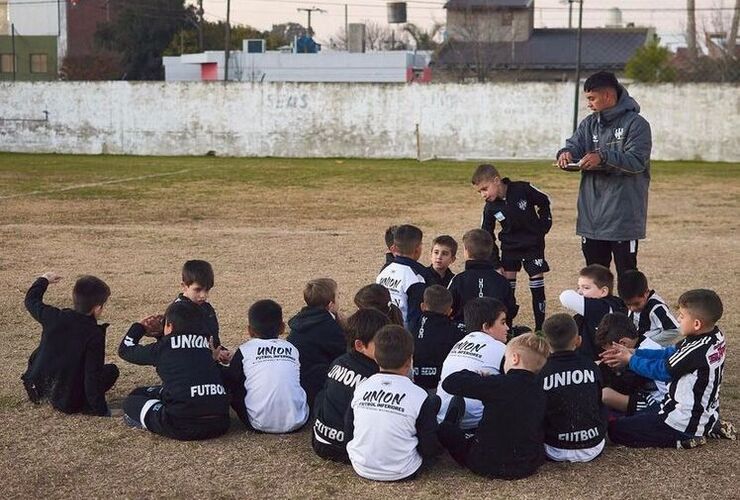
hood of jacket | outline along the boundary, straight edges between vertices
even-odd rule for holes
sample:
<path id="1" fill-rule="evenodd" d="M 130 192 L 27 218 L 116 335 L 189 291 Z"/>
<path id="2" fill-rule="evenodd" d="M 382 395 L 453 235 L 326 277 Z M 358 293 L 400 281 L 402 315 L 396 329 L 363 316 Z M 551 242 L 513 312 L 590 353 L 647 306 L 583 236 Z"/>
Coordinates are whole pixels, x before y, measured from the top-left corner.
<path id="1" fill-rule="evenodd" d="M 291 333 L 291 334 L 306 330 L 314 327 L 328 321 L 334 321 L 334 319 L 327 309 L 320 307 L 310 307 L 306 306 L 299 311 L 294 317 L 290 319 L 288 323 Z"/>

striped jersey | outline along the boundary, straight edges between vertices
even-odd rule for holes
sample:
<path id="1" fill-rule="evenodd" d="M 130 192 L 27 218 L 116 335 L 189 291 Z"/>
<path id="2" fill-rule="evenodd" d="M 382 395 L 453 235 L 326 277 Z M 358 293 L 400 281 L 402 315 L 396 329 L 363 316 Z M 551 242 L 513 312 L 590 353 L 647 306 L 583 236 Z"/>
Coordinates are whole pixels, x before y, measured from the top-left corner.
<path id="1" fill-rule="evenodd" d="M 647 338 L 649 338 L 664 346 L 669 345 L 678 340 L 679 334 L 679 326 L 677 321 L 662 298 L 651 289 L 645 306 L 641 312 L 630 312 L 629 317 L 634 323 L 639 334 Z"/>

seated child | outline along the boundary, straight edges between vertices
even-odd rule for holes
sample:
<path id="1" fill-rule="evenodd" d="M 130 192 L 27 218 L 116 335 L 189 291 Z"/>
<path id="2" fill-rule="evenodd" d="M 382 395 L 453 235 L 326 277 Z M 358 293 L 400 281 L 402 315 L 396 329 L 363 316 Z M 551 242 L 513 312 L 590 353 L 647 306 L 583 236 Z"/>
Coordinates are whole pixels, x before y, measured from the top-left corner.
<path id="1" fill-rule="evenodd" d="M 626 308 L 620 299 L 612 295 L 614 280 L 612 272 L 607 268 L 598 264 L 593 264 L 582 268 L 579 274 L 577 290 L 566 290 L 561 293 L 560 300 L 564 307 L 576 313 L 574 318 L 579 326 L 579 333 L 582 339 L 581 344 L 575 351 L 595 361 L 599 358 L 599 349 L 595 344 L 595 333 L 599 323 L 604 315 L 614 312 L 626 312 Z"/>
<path id="2" fill-rule="evenodd" d="M 671 345 L 680 340 L 679 325 L 664 300 L 648 287 L 647 277 L 641 272 L 636 270 L 625 271 L 619 278 L 618 289 L 620 298 L 624 301 L 629 311 L 629 318 L 634 321 L 639 335 L 649 338 L 661 346 Z"/>
<path id="3" fill-rule="evenodd" d="M 207 300 L 210 291 L 214 285 L 214 272 L 210 263 L 203 260 L 190 260 L 185 262 L 182 269 L 182 291 L 174 301 L 189 301 L 197 305 L 203 314 L 206 330 L 205 334 L 212 340 L 213 345 L 217 352 L 217 360 L 222 363 L 227 363 L 231 355 L 230 351 L 221 345 L 219 334 L 219 324 L 215 310 Z"/>
<path id="4" fill-rule="evenodd" d="M 424 291 L 424 301 L 421 306 L 423 312 L 420 322 L 412 333 L 415 338 L 414 361 L 414 382 L 421 387 L 436 391 L 440 379 L 443 363 L 452 348 L 464 335 L 450 319 L 452 301 L 452 297 L 449 291 L 440 285 L 433 285 Z"/>
<path id="5" fill-rule="evenodd" d="M 314 408 L 316 417 L 313 428 L 312 447 L 318 456 L 330 460 L 349 463 L 344 436 L 344 418 L 358 384 L 378 372 L 378 368 L 374 358 L 374 346 L 373 339 L 377 331 L 390 322 L 383 313 L 374 309 L 361 309 L 347 319 L 348 339 L 348 352 L 337 358 L 329 368 L 328 376 L 321 392 L 317 395 Z"/>
<path id="6" fill-rule="evenodd" d="M 495 375 L 499 374 L 502 369 L 508 330 L 506 308 L 499 300 L 488 297 L 474 299 L 468 302 L 465 307 L 466 330 L 470 333 L 454 345 L 443 363 L 437 393 L 441 400 L 441 407 L 437 418 L 440 423 L 443 419 L 454 397 L 444 389 L 444 380 L 451 374 L 464 370 Z M 475 399 L 464 399 L 465 410 L 461 420 L 461 427 L 467 430 L 477 428 L 483 413 L 483 402 Z"/>
<path id="7" fill-rule="evenodd" d="M 377 277 L 376 282 L 389 290 L 393 303 L 397 305 L 401 311 L 404 319 L 404 325 L 408 330 L 418 321 L 421 315 L 420 305 L 423 300 L 423 292 L 427 285 L 428 270 L 417 261 L 421 255 L 423 234 L 419 228 L 411 225 L 401 225 L 395 230 L 394 243 L 397 252 L 393 263 L 384 268 Z"/>
<path id="8" fill-rule="evenodd" d="M 658 380 L 652 380 L 638 375 L 628 368 L 621 370 L 614 370 L 604 363 L 600 364 L 604 387 L 602 394 L 602 402 L 611 409 L 629 415 L 648 409 L 653 406 L 658 407 L 667 393 L 668 387 L 665 382 Z M 647 349 L 658 350 L 662 347 L 649 338 L 639 335 L 632 320 L 622 313 L 614 313 L 605 315 L 598 327 L 596 335 L 596 346 L 607 351 L 615 342 L 630 349 Z"/>
<path id="9" fill-rule="evenodd" d="M 303 295 L 306 306 L 288 322 L 291 332 L 286 340 L 297 348 L 300 356 L 300 374 L 301 386 L 305 390 L 309 409 L 313 406 L 314 398 L 325 382 L 329 367 L 332 361 L 346 352 L 346 338 L 342 329 L 337 321 L 337 309 L 336 300 L 337 284 L 333 279 L 321 278 L 309 281 L 303 291 Z"/>
<path id="10" fill-rule="evenodd" d="M 389 319 L 391 324 L 403 326 L 403 316 L 399 308 L 392 302 L 390 293 L 387 288 L 378 284 L 374 283 L 360 288 L 355 295 L 353 300 L 358 309 L 373 308 L 385 314 Z"/>
<path id="11" fill-rule="evenodd" d="M 482 297 L 489 297 L 497 299 L 507 307 L 507 317 L 510 325 L 518 310 L 510 284 L 497 270 L 495 265 L 490 259 L 493 246 L 493 239 L 489 233 L 481 229 L 467 231 L 463 237 L 463 243 L 465 263 L 465 270 L 454 276 L 448 287 L 453 297 L 453 320 L 459 323 L 467 323 L 464 317 L 465 305 L 472 299 Z"/>
<path id="12" fill-rule="evenodd" d="M 455 262 L 458 245 L 454 238 L 448 235 L 437 236 L 433 241 L 431 252 L 431 263 L 428 269 L 433 283 L 441 285 L 446 288 L 455 274 L 448 268 Z"/>
<path id="13" fill-rule="evenodd" d="M 716 324 L 723 314 L 722 302 L 714 291 L 702 289 L 686 291 L 678 300 L 680 329 L 685 338 L 674 346 L 656 350 L 638 349 L 633 351 L 616 343 L 602 355 L 603 361 L 613 368 L 629 367 L 633 371 L 647 378 L 669 382 L 669 390 L 658 410 L 642 412 L 612 421 L 609 426 L 609 436 L 614 443 L 634 447 L 692 448 L 706 443 L 705 435 L 735 438 L 722 432 L 728 423 L 719 421 L 719 400 L 726 346 L 724 336 Z"/>
<path id="14" fill-rule="evenodd" d="M 30 400 L 37 405 L 43 399 L 48 399 L 54 408 L 65 413 L 83 413 L 100 416 L 110 416 L 105 394 L 116 382 L 119 372 L 115 364 L 104 364 L 106 324 L 97 324 L 111 291 L 105 282 L 94 276 L 83 276 L 76 281 L 73 290 L 73 309 L 60 309 L 43 303 L 43 297 L 49 284 L 58 283 L 62 278 L 54 272 L 47 272 L 35 281 L 26 294 L 25 307 L 34 319 L 43 326 L 40 343 L 30 356 L 27 369 L 21 378 Z"/>
<path id="15" fill-rule="evenodd" d="M 442 383 L 444 390 L 452 394 L 483 401 L 484 409 L 480 425 L 472 436 L 459 428 L 458 422 L 461 415 L 459 408 L 451 407 L 439 429 L 439 439 L 458 463 L 479 475 L 504 479 L 518 479 L 533 475 L 545 460 L 543 444 L 546 401 L 541 381 L 536 375 L 545 363 L 549 350 L 546 341 L 530 332 L 512 339 L 506 347 L 504 374 L 486 376 L 467 369 L 450 375 Z"/>
<path id="16" fill-rule="evenodd" d="M 277 337 L 285 332 L 281 306 L 272 300 L 259 300 L 250 307 L 248 313 L 248 335 L 252 338 L 241 345 L 235 353 L 228 368 L 223 370 L 224 381 L 231 395 L 231 406 L 247 428 L 266 433 L 288 433 L 301 429 L 309 419 L 309 410 L 304 389 L 300 385 L 300 366 L 298 349 L 290 343 Z"/>
<path id="17" fill-rule="evenodd" d="M 385 255 L 385 263 L 381 268 L 381 272 L 389 265 L 394 262 L 396 254 L 396 248 L 394 242 L 395 232 L 399 226 L 393 225 L 387 228 L 385 232 L 385 243 L 388 250 Z"/>
<path id="18" fill-rule="evenodd" d="M 495 227 L 497 223 L 502 227 L 497 236 L 501 244 L 501 257 L 499 261 L 498 250 L 494 243 L 491 261 L 503 270 L 503 274 L 515 290 L 517 274 L 523 267 L 529 276 L 529 285 L 535 322 L 535 330 L 540 331 L 545 317 L 545 297 L 544 274 L 550 270 L 545 257 L 545 237 L 552 225 L 552 220 L 549 197 L 527 182 L 510 180 L 502 177 L 493 165 L 484 164 L 478 166 L 473 175 L 471 181 L 486 203 L 483 212 L 481 229 L 488 231 L 495 240 Z"/>
<path id="19" fill-rule="evenodd" d="M 381 481 L 395 481 L 411 478 L 416 475 L 425 459 L 431 458 L 441 452 L 437 438 L 437 424 L 435 416 L 439 408 L 439 398 L 414 385 L 408 376 L 411 369 L 414 343 L 411 334 L 400 326 L 389 325 L 380 329 L 374 337 L 375 355 L 380 371 L 358 385 L 345 418 L 345 438 L 347 442 L 347 452 L 355 472 L 363 478 Z"/>
<path id="20" fill-rule="evenodd" d="M 602 402 L 602 384 L 598 367 L 593 361 L 577 354 L 575 351 L 581 341 L 575 321 L 567 314 L 555 314 L 543 322 L 543 332 L 552 352 L 540 374 L 547 402 L 545 425 L 545 454 L 551 460 L 569 462 L 588 462 L 600 455 L 605 445 L 606 425 Z"/>
<path id="21" fill-rule="evenodd" d="M 131 392 L 124 402 L 124 422 L 133 427 L 141 427 L 157 434 L 183 441 L 210 439 L 227 433 L 230 423 L 228 397 L 206 335 L 202 311 L 193 302 L 177 301 L 170 305 L 165 314 L 163 332 L 159 332 L 156 317 L 149 317 L 131 326 L 119 346 L 119 357 L 134 364 L 155 366 L 162 382 L 161 386 L 140 387 Z M 159 336 L 156 342 L 145 345 L 138 344 L 144 335 Z"/>

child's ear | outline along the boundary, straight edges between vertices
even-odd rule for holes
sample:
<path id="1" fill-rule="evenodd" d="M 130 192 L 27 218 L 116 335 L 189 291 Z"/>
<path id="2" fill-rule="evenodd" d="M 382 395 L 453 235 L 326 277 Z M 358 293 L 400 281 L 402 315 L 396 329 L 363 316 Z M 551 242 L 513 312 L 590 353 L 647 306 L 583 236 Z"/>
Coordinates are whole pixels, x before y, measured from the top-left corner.
<path id="1" fill-rule="evenodd" d="M 695 332 L 696 331 L 701 331 L 703 327 L 703 323 L 700 319 L 696 318 L 695 317 L 693 324 Z"/>
<path id="2" fill-rule="evenodd" d="M 605 286 L 600 288 L 601 293 L 601 297 L 605 297 L 609 295 L 610 294 L 609 289 L 609 288 Z"/>
<path id="3" fill-rule="evenodd" d="M 427 305 L 423 302 L 420 304 L 420 308 L 423 312 L 427 312 L 429 310 Z"/>
<path id="4" fill-rule="evenodd" d="M 581 346 L 582 342 L 582 338 L 581 335 L 577 335 L 575 341 L 575 348 L 577 349 Z"/>
<path id="5" fill-rule="evenodd" d="M 281 322 L 281 326 L 280 327 L 278 336 L 282 336 L 285 332 L 286 327 L 286 323 L 285 322 Z"/>
<path id="6" fill-rule="evenodd" d="M 455 262 L 456 260 L 456 255 L 454 256 L 452 256 L 450 263 L 451 264 Z"/>
<path id="7" fill-rule="evenodd" d="M 449 307 L 448 307 L 445 313 L 446 316 L 451 317 L 453 310 L 451 306 Z"/>
<path id="8" fill-rule="evenodd" d="M 173 326 L 172 323 L 169 323 L 165 322 L 164 325 L 163 331 L 164 335 L 169 335 L 171 334 L 173 330 Z"/>

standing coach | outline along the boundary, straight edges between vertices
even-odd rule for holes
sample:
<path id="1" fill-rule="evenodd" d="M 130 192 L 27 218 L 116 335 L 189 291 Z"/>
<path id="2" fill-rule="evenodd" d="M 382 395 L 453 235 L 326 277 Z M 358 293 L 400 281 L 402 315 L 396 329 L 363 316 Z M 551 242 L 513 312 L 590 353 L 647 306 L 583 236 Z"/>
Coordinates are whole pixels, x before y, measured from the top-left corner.
<path id="1" fill-rule="evenodd" d="M 652 144 L 650 124 L 639 114 L 640 107 L 611 72 L 599 72 L 590 76 L 583 85 L 588 107 L 593 113 L 581 122 L 572 137 L 566 141 L 566 146 L 557 153 L 557 163 L 560 168 L 581 171 L 581 179 L 577 206 L 578 212 L 576 232 L 582 239 L 582 250 L 587 265 L 600 264 L 609 268 L 613 255 L 618 276 L 637 267 L 638 240 L 645 238 L 650 172 L 650 157 Z M 575 162 L 577 166 L 567 167 Z"/>

